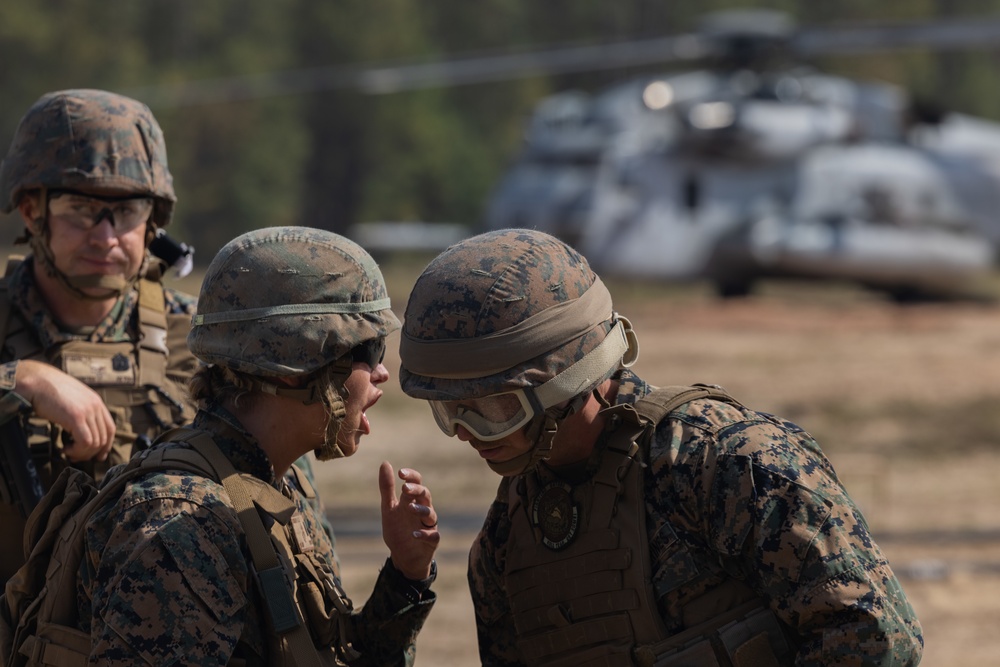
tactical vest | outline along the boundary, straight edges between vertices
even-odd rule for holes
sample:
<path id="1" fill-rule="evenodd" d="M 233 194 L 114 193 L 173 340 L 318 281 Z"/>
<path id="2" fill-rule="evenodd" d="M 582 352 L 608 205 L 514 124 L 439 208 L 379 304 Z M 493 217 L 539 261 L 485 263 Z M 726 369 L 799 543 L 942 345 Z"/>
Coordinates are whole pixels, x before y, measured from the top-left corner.
<path id="1" fill-rule="evenodd" d="M 788 643 L 776 618 L 748 587 L 734 579 L 690 603 L 695 608 L 712 610 L 711 617 L 679 634 L 669 635 L 659 613 L 653 588 L 643 488 L 646 452 L 655 427 L 671 412 L 694 399 L 711 398 L 739 404 L 720 388 L 698 385 L 657 389 L 633 405 L 619 405 L 604 411 L 614 429 L 601 456 L 597 472 L 586 482 L 572 486 L 557 479 L 544 479 L 537 469 L 513 480 L 506 489 L 511 532 L 507 543 L 504 582 L 521 652 L 528 665 L 554 667 L 609 667 L 639 665 L 643 667 L 767 667 L 790 664 Z"/>
<path id="2" fill-rule="evenodd" d="M 188 397 L 187 388 L 168 377 L 169 338 L 186 337 L 190 319 L 188 315 L 166 313 L 163 286 L 158 282 L 141 278 L 138 283 L 139 294 L 138 315 L 139 334 L 136 341 L 97 343 L 82 341 L 69 341 L 44 349 L 9 298 L 6 280 L 0 281 L 0 350 L 4 351 L 3 361 L 30 359 L 42 361 L 59 368 L 94 389 L 101 397 L 115 421 L 116 433 L 112 450 L 105 462 L 93 461 L 75 465 L 99 480 L 109 467 L 127 461 L 137 438 L 143 436 L 151 440 L 164 431 L 191 421 L 196 410 Z M 33 416 L 26 425 L 33 458 L 46 489 L 67 464 L 59 453 L 63 446 L 61 428 L 47 421 Z M 188 354 L 184 340 L 173 346 L 175 353 Z M 13 257 L 8 260 L 7 275 L 18 265 L 20 258 Z"/>

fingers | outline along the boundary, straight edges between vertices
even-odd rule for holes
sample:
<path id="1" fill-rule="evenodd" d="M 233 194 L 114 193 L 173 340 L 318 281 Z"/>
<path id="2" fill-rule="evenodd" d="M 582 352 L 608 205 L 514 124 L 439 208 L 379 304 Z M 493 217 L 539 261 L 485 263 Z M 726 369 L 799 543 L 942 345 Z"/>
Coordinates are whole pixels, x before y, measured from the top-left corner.
<path id="1" fill-rule="evenodd" d="M 401 468 L 398 476 L 406 482 L 402 486 L 400 503 L 407 505 L 409 510 L 419 518 L 421 527 L 425 529 L 434 529 L 438 524 L 437 514 L 433 507 L 430 490 L 425 486 L 421 484 L 422 476 L 418 471 L 407 468 Z M 421 531 L 415 531 L 414 536 L 417 537 L 421 536 Z"/>
<path id="2" fill-rule="evenodd" d="M 31 403 L 37 415 L 59 425 L 72 439 L 64 445 L 67 459 L 76 462 L 94 459 L 105 460 L 111 451 L 116 431 L 114 420 L 100 396 L 92 388 L 52 366 L 27 360 L 17 363 L 16 388 Z"/>
<path id="3" fill-rule="evenodd" d="M 433 505 L 430 491 L 422 482 L 422 475 L 414 469 L 403 468 L 398 471 L 398 477 L 403 482 L 400 486 L 398 500 L 395 496 L 395 483 L 392 466 L 385 462 L 380 465 L 379 477 L 382 502 L 383 537 L 395 565 L 406 577 L 418 581 L 428 576 L 433 555 L 440 541 L 440 534 L 437 528 L 438 517 Z"/>
<path id="4" fill-rule="evenodd" d="M 389 462 L 383 461 L 380 465 L 378 479 L 381 498 L 381 507 L 383 512 L 390 511 L 396 506 L 395 487 L 395 480 L 393 474 L 393 468 Z"/>
<path id="5" fill-rule="evenodd" d="M 114 441 L 116 426 L 113 419 L 102 402 L 101 404 L 93 406 L 82 415 L 70 415 L 65 431 L 68 435 L 64 444 L 64 452 L 68 460 L 75 462 L 91 460 L 105 461 L 110 454 Z"/>

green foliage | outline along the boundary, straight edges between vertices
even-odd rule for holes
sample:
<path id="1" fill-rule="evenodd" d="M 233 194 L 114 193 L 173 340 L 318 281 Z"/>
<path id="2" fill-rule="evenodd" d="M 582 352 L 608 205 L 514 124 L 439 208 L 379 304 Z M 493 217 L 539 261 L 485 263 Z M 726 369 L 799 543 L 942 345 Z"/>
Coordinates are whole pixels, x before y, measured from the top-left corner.
<path id="1" fill-rule="evenodd" d="M 1000 0 L 888 0 L 879 4 L 855 0 L 821 3 L 810 0 L 622 0 L 610 3 L 603 0 L 505 0 L 413 2 L 409 0 L 141 0 L 4 0 L 0 20 L 0 85 L 6 101 L 0 108 L 0 146 L 6 146 L 22 113 L 42 92 L 69 87 L 101 87 L 128 93 L 156 85 L 391 60 L 440 59 L 474 51 L 485 53 L 652 36 L 693 29 L 704 12 L 731 7 L 765 7 L 788 11 L 804 24 L 964 15 L 1000 11 Z M 554 76 L 383 96 L 368 96 L 349 90 L 325 90 L 274 98 L 171 108 L 152 106 L 166 133 L 179 198 L 175 234 L 197 245 L 202 262 L 233 235 L 257 227 L 295 222 L 343 231 L 351 224 L 368 220 L 409 219 L 477 223 L 489 192 L 520 145 L 525 121 L 541 96 L 570 86 L 594 90 L 628 71 Z M 900 55 L 836 59 L 822 64 L 832 71 L 865 78 L 878 77 L 911 87 L 922 96 L 971 113 L 1000 118 L 993 54 L 957 54 L 944 57 L 920 51 Z"/>

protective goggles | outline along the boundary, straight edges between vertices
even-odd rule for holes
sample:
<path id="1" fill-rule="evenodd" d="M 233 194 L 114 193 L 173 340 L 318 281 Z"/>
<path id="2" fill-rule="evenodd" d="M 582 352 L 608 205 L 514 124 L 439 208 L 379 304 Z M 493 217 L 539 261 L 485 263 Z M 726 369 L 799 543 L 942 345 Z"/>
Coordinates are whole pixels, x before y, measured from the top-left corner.
<path id="1" fill-rule="evenodd" d="M 134 230 L 148 221 L 153 210 L 154 203 L 151 197 L 118 197 L 87 195 L 69 190 L 51 190 L 48 196 L 48 212 L 50 217 L 57 218 L 82 231 L 90 231 L 104 220 L 108 219 L 116 233 L 121 234 Z"/>
<path id="2" fill-rule="evenodd" d="M 432 412 L 440 429 L 449 436 L 456 436 L 457 426 L 461 425 L 478 439 L 484 441 L 498 440 L 516 432 L 527 424 L 536 413 L 523 389 L 516 391 L 461 401 L 429 401 Z"/>
<path id="3" fill-rule="evenodd" d="M 634 363 L 638 353 L 638 344 L 627 319 L 616 316 L 616 324 L 601 343 L 582 359 L 540 386 L 500 393 L 473 399 L 442 401 L 428 401 L 438 426 L 447 436 L 456 436 L 459 424 L 476 438 L 483 441 L 499 440 L 516 432 L 545 410 L 576 397 L 593 386 L 611 370 Z"/>

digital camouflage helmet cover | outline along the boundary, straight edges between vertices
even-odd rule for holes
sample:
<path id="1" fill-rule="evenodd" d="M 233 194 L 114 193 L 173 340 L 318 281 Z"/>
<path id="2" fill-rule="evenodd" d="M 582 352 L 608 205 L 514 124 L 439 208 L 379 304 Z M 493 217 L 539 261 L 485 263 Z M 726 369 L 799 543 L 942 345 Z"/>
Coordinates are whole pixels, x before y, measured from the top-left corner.
<path id="1" fill-rule="evenodd" d="M 382 274 L 372 257 L 358 244 L 332 232 L 312 228 L 287 226 L 260 229 L 243 234 L 225 245 L 214 258 L 203 280 L 198 307 L 188 339 L 190 351 L 202 361 L 258 377 L 308 375 L 337 360 L 362 343 L 386 336 L 401 327 L 392 310 Z"/>
<path id="2" fill-rule="evenodd" d="M 104 299 L 122 294 L 138 276 L 90 275 L 69 276 L 59 269 L 49 246 L 48 193 L 57 190 L 79 191 L 86 194 L 152 198 L 153 206 L 145 233 L 146 246 L 154 238 L 156 230 L 170 224 L 176 200 L 161 128 L 146 105 L 127 97 L 103 90 L 78 89 L 46 93 L 27 111 L 18 126 L 9 149 L 0 166 L 0 207 L 8 213 L 17 208 L 26 193 L 40 194 L 39 215 L 28 228 L 27 236 L 19 238 L 16 243 L 28 241 L 36 258 L 47 272 L 55 277 L 68 289 L 82 299 Z M 92 293 L 86 288 L 99 288 L 100 293 Z M 144 273 L 145 263 L 138 273 Z"/>
<path id="3" fill-rule="evenodd" d="M 77 89 L 53 92 L 44 95 L 24 114 L 0 168 L 0 199 L 4 212 L 11 212 L 17 205 L 22 194 L 34 190 L 75 189 L 153 197 L 156 202 L 151 220 L 161 228 L 170 222 L 176 198 L 168 166 L 164 136 L 158 123 L 147 106 L 130 98 L 103 90 Z"/>
<path id="4" fill-rule="evenodd" d="M 517 460 L 489 465 L 500 474 L 517 474 L 548 456 L 558 423 L 576 409 L 587 394 L 621 367 L 635 362 L 639 346 L 627 320 L 613 312 L 611 295 L 582 255 L 554 237 L 534 230 L 512 229 L 480 234 L 450 247 L 429 264 L 415 283 L 407 304 L 400 347 L 402 388 L 408 395 L 430 401 L 440 427 L 452 436 L 458 423 L 482 439 L 490 438 L 476 431 L 476 425 L 490 426 L 482 416 L 450 414 L 438 409 L 442 403 L 511 394 L 520 405 L 520 412 L 496 426 L 500 435 L 524 424 L 535 448 Z"/>

